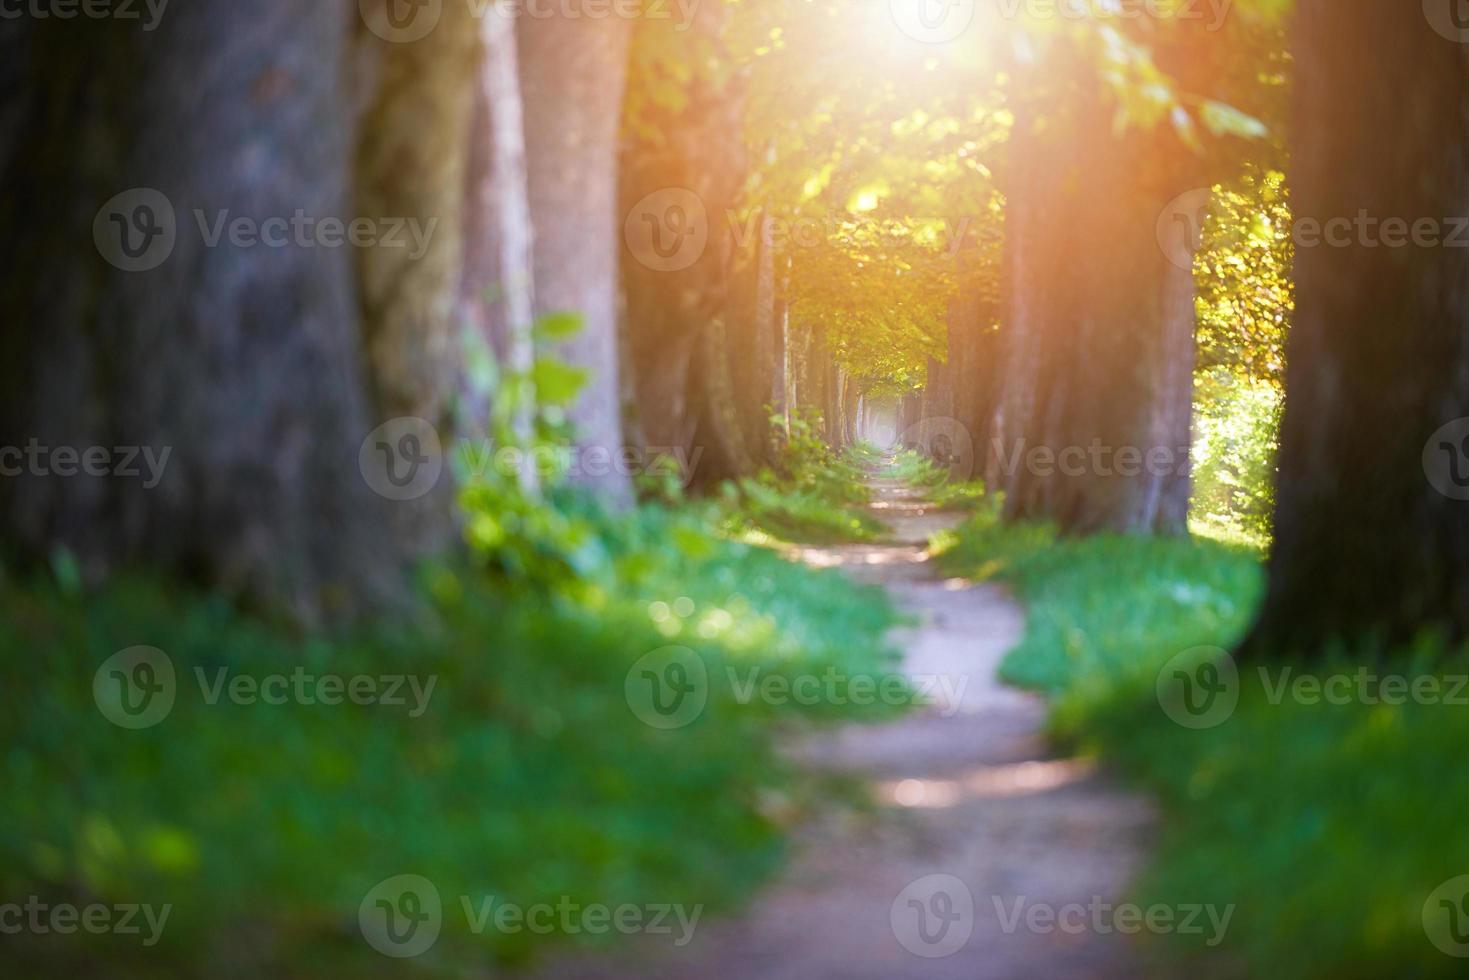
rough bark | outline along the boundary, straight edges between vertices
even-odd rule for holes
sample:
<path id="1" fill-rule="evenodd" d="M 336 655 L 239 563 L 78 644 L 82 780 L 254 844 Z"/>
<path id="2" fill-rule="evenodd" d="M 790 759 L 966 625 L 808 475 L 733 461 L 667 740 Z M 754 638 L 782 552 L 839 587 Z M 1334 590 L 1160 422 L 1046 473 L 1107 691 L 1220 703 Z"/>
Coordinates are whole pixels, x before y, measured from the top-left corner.
<path id="1" fill-rule="evenodd" d="M 9 21 L 6 36 L 29 53 L 21 89 L 3 94 L 5 122 L 26 152 L 3 159 L 0 226 L 27 231 L 0 236 L 0 302 L 9 324 L 0 358 L 0 446 L 145 447 L 171 451 L 157 486 L 124 475 L 68 477 L 31 471 L 0 481 L 0 515 L 11 547 L 32 558 L 69 548 L 92 578 L 129 563 L 193 577 L 225 590 L 286 603 L 308 618 L 357 609 L 392 591 L 405 552 L 381 531 L 383 503 L 370 492 L 358 467 L 358 451 L 370 428 L 351 253 L 344 247 L 244 246 L 225 236 L 211 247 L 198 222 L 227 218 L 351 217 L 349 186 L 355 139 L 348 65 L 354 20 L 335 6 L 297 0 L 265 0 L 250 4 L 203 0 L 170 10 L 153 32 L 119 31 L 111 21 Z M 166 246 L 167 237 L 139 234 L 175 221 L 173 251 L 147 271 L 123 271 L 102 257 L 125 260 L 121 232 L 130 231 L 128 246 Z M 140 186 L 156 190 L 151 223 L 138 198 L 109 198 Z"/>
<path id="2" fill-rule="evenodd" d="M 624 221 L 618 211 L 617 149 L 630 24 L 626 18 L 605 16 L 606 10 L 584 11 L 576 0 L 557 17 L 519 17 L 516 26 L 524 107 L 530 207 L 534 229 L 535 302 L 537 314 L 574 310 L 584 318 L 584 328 L 574 337 L 555 345 L 556 356 L 589 372 L 589 380 L 570 413 L 583 463 L 576 479 L 614 504 L 627 504 L 633 499 L 630 477 L 611 462 L 624 447 L 620 398 L 618 343 L 619 276 L 617 238 Z"/>
<path id="3" fill-rule="evenodd" d="M 1343 245 L 1302 245 L 1295 250 L 1296 312 L 1287 348 L 1286 404 L 1282 427 L 1274 543 L 1265 605 L 1247 649 L 1257 653 L 1321 654 L 1333 639 L 1396 641 L 1433 628 L 1456 640 L 1469 632 L 1469 504 L 1464 501 L 1466 422 L 1440 432 L 1442 426 L 1469 416 L 1469 250 L 1419 245 L 1384 247 L 1381 226 L 1368 235 L 1350 229 Z M 1321 0 L 1302 0 L 1293 38 L 1298 74 L 1291 178 L 1293 208 L 1299 222 L 1355 221 L 1358 214 L 1413 222 L 1461 214 L 1469 192 L 1469 49 L 1439 36 L 1421 16 L 1409 16 L 1388 0 L 1372 0 L 1349 9 Z M 1409 88 L 1385 89 L 1373 77 L 1411 76 L 1416 82 Z M 1366 50 L 1379 69 L 1369 76 L 1359 69 Z"/>

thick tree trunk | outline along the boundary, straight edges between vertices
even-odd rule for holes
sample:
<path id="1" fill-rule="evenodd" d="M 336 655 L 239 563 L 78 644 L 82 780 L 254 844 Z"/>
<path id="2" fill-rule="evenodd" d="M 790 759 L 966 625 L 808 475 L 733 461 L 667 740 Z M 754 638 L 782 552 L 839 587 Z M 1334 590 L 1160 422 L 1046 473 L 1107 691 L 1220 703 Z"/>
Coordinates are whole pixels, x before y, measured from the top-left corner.
<path id="1" fill-rule="evenodd" d="M 529 386 L 535 355 L 532 330 L 534 319 L 533 246 L 528 194 L 523 117 L 520 96 L 515 28 L 508 17 L 493 15 L 480 18 L 479 35 L 482 51 L 479 69 L 472 89 L 474 106 L 467 171 L 464 267 L 458 293 L 461 324 L 495 353 L 500 377 L 516 377 L 523 390 L 514 397 L 509 422 L 510 435 L 521 448 L 534 444 L 535 402 Z M 490 392 L 480 391 L 477 379 L 467 378 L 461 388 L 467 404 L 468 424 L 477 430 L 488 431 Z M 527 455 L 518 475 L 522 488 L 531 493 L 538 492 L 539 475 L 532 459 Z"/>
<path id="2" fill-rule="evenodd" d="M 982 450 L 994 409 L 993 394 L 996 374 L 993 345 L 994 302 L 988 293 L 994 286 L 977 263 L 974 245 L 961 252 L 957 268 L 958 292 L 950 308 L 948 322 L 948 369 L 953 391 L 953 417 L 963 429 L 975 450 Z"/>
<path id="3" fill-rule="evenodd" d="M 670 242 L 648 238 L 648 225 L 634 223 L 623 236 L 622 273 L 630 348 L 629 371 L 636 393 L 637 416 L 648 457 L 660 449 L 702 454 L 700 483 L 750 469 L 750 462 L 744 431 L 719 431 L 731 423 L 740 428 L 738 391 L 731 370 L 727 323 L 732 319 L 730 297 L 736 288 L 735 239 L 723 220 L 727 210 L 734 208 L 746 176 L 740 116 L 744 105 L 744 78 L 690 67 L 690 78 L 678 108 L 665 106 L 655 92 L 632 92 L 628 99 L 640 112 L 623 144 L 620 179 L 622 211 L 677 235 L 674 221 L 689 221 L 687 231 L 702 236 L 701 248 L 670 256 L 660 253 Z M 680 44 L 701 52 L 705 45 L 718 45 L 726 11 L 715 6 L 699 11 L 697 44 Z M 650 22 L 640 25 L 633 44 L 666 51 L 669 44 L 667 25 Z M 728 404 L 717 404 L 708 398 L 711 387 L 728 395 Z M 638 80 L 651 87 L 668 84 L 662 74 Z M 651 129 L 657 136 L 639 136 Z"/>
<path id="4" fill-rule="evenodd" d="M 202 0 L 172 9 L 153 32 L 119 30 L 112 21 L 9 21 L 4 30 L 30 53 L 20 91 L 5 91 L 3 118 L 26 151 L 4 158 L 0 226 L 28 233 L 0 236 L 0 301 L 9 324 L 0 361 L 0 446 L 111 450 L 109 476 L 66 475 L 60 454 L 0 482 L 0 515 L 10 545 L 33 557 L 68 548 L 94 576 L 130 563 L 192 575 L 224 589 L 289 603 L 307 617 L 357 609 L 393 591 L 405 550 L 381 532 L 384 501 L 372 495 L 370 420 L 351 253 L 343 246 L 301 245 L 289 229 L 293 215 L 350 220 L 355 121 L 348 83 L 353 19 L 335 5 L 296 0 Z M 277 245 L 214 232 L 237 218 L 250 219 Z M 156 474 L 129 447 L 144 447 L 160 465 Z"/>
<path id="5" fill-rule="evenodd" d="M 1057 140 L 1044 141 L 1036 130 L 1036 110 L 1020 106 L 1008 149 L 1004 281 L 1005 313 L 999 355 L 999 388 L 985 453 L 985 486 L 1004 494 L 1004 517 L 1009 520 L 1046 516 L 1036 493 L 1037 478 L 1025 462 L 1040 426 L 1039 408 L 1042 394 L 1042 348 L 1047 329 L 1062 318 L 1052 313 L 1072 287 L 1063 264 L 1052 261 L 1062 251 L 1057 239 L 1067 204 L 1061 163 L 1069 147 Z"/>
<path id="6" fill-rule="evenodd" d="M 1168 448 L 1177 458 L 1177 465 L 1161 472 L 1143 473 L 1140 505 L 1135 525 L 1167 533 L 1183 533 L 1186 529 L 1192 487 L 1188 460 L 1192 445 L 1193 379 L 1195 363 L 1195 291 L 1192 269 L 1171 267 L 1164 268 L 1158 338 L 1151 357 L 1150 378 L 1153 395 L 1149 409 L 1147 445 Z"/>
<path id="7" fill-rule="evenodd" d="M 766 406 L 768 395 L 772 348 L 769 333 L 760 329 L 762 300 L 774 294 L 761 288 L 762 235 L 735 249 L 731 285 L 721 317 L 724 323 L 732 376 L 737 394 L 736 414 L 740 421 L 744 442 L 757 464 L 770 461 L 770 426 Z"/>
<path id="8" fill-rule="evenodd" d="M 1191 270 L 1174 267 L 1157 240 L 1157 221 L 1171 200 L 1191 186 L 1185 150 L 1170 131 L 1130 132 L 1119 139 L 1096 116 L 1086 122 L 1091 163 L 1084 172 L 1072 230 L 1083 247 L 1073 346 L 1051 353 L 1065 362 L 1052 376 L 1050 426 L 1046 443 L 1056 454 L 1054 471 L 1047 479 L 1047 512 L 1069 533 L 1101 531 L 1183 533 L 1186 529 L 1194 319 Z"/>
<path id="9" fill-rule="evenodd" d="M 1409 16 L 1390 0 L 1372 0 L 1349 9 L 1323 0 L 1302 0 L 1295 25 L 1297 92 L 1291 185 L 1300 236 L 1295 259 L 1296 311 L 1290 336 L 1274 540 L 1265 605 L 1247 649 L 1259 653 L 1321 654 L 1330 641 L 1402 640 L 1422 629 L 1440 629 L 1453 641 L 1469 636 L 1469 480 L 1465 476 L 1469 402 L 1469 251 L 1448 246 L 1452 230 L 1439 225 L 1444 216 L 1461 215 L 1469 193 L 1469 49 L 1439 36 L 1422 16 Z M 1432 223 L 1436 237 L 1390 246 L 1386 219 Z M 1412 87 L 1391 91 L 1373 79 L 1412 76 Z M 1379 71 L 1363 74 L 1359 56 L 1369 50 Z M 1335 219 L 1334 242 L 1318 232 Z M 1384 223 L 1361 227 L 1359 213 Z"/>
<path id="10" fill-rule="evenodd" d="M 421 419 L 433 425 L 446 445 L 456 426 L 448 411 L 464 364 L 460 314 L 465 267 L 464 221 L 477 67 L 482 57 L 477 25 L 467 5 L 448 3 L 436 28 L 421 39 L 405 42 L 385 40 L 364 26 L 358 30 L 363 48 L 357 63 L 374 66 L 371 93 L 360 129 L 355 172 L 355 213 L 386 233 L 355 252 L 362 300 L 362 324 L 379 423 L 402 417 Z M 417 542 L 426 553 L 441 549 L 452 539 L 452 484 L 443 479 L 426 498 L 399 502 L 391 511 L 403 540 Z M 392 236 L 387 230 L 406 220 L 407 236 Z"/>
<path id="11" fill-rule="evenodd" d="M 1194 311 L 1188 270 L 1173 267 L 1156 239 L 1157 218 L 1196 175 L 1176 137 L 1167 130 L 1113 134 L 1105 104 L 1069 104 L 1063 116 L 1053 110 L 1047 139 L 1032 134 L 1027 120 L 1018 123 L 1011 165 L 1016 183 L 1007 220 L 1008 312 L 1001 390 L 986 470 L 987 482 L 1004 490 L 1006 517 L 1055 520 L 1067 533 L 1111 531 L 1180 533 L 1185 530 L 1188 498 L 1188 441 Z"/>
<path id="12" fill-rule="evenodd" d="M 614 462 L 624 446 L 620 399 L 618 344 L 619 283 L 617 238 L 624 223 L 618 211 L 617 152 L 629 33 L 629 20 L 581 8 L 580 0 L 573 0 L 554 17 L 522 17 L 516 21 L 522 92 L 525 107 L 529 197 L 534 230 L 535 301 L 537 314 L 571 310 L 584 317 L 584 326 L 577 336 L 556 345 L 555 355 L 589 372 L 589 380 L 569 414 L 577 433 L 579 483 L 596 489 L 608 502 L 623 505 L 632 500 L 631 480 Z"/>
<path id="13" fill-rule="evenodd" d="M 690 479 L 695 486 L 707 488 L 755 471 L 755 460 L 738 413 L 738 394 L 730 358 L 730 344 L 724 320 L 717 319 L 700 331 L 694 366 L 690 376 L 689 393 L 695 407 L 696 428 L 689 449 Z"/>

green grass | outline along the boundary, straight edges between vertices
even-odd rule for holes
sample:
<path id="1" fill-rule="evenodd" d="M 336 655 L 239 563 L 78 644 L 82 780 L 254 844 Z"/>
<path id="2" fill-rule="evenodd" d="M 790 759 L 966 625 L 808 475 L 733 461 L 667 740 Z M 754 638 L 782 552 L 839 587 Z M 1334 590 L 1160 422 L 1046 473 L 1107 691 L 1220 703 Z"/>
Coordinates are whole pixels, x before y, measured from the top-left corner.
<path id="1" fill-rule="evenodd" d="M 729 524 L 734 529 L 755 529 L 781 540 L 799 543 L 816 544 L 873 540 L 883 528 L 864 507 L 833 496 L 819 488 L 802 489 L 771 479 L 764 480 L 747 478 L 738 482 L 738 492 L 730 492 L 725 499 L 729 502 Z"/>
<path id="2" fill-rule="evenodd" d="M 867 510 L 870 495 L 864 480 L 876 451 L 861 443 L 834 452 L 820 435 L 820 414 L 810 411 L 795 414 L 787 423 L 783 416 L 772 416 L 773 431 L 782 447 L 775 465 L 756 474 L 725 485 L 723 495 L 727 528 L 735 533 L 754 531 L 788 542 L 815 544 L 873 540 L 884 528 Z"/>
<path id="3" fill-rule="evenodd" d="M 985 513 L 942 543 L 947 573 L 1000 578 L 1013 585 L 1030 610 L 1024 641 L 1003 661 L 1003 677 L 1053 698 L 1052 726 L 1058 739 L 1082 751 L 1097 751 L 1162 802 L 1165 814 L 1150 866 L 1131 896 L 1142 903 L 1235 905 L 1227 936 L 1208 964 L 1224 976 L 1337 978 L 1460 976 L 1464 967 L 1431 944 L 1422 919 L 1425 902 L 1438 885 L 1469 870 L 1468 781 L 1455 778 L 1469 737 L 1469 706 L 1440 704 L 1306 704 L 1289 696 L 1274 698 L 1283 666 L 1308 674 L 1355 673 L 1359 663 L 1335 655 L 1313 666 L 1241 663 L 1238 707 L 1216 727 L 1194 730 L 1172 722 L 1159 703 L 1159 672 L 1176 655 L 1198 645 L 1230 647 L 1248 626 L 1261 594 L 1263 579 L 1258 550 L 1198 538 L 1165 540 L 1115 536 L 1061 541 L 1045 526 L 999 526 Z M 1467 659 L 1424 644 L 1370 669 L 1412 677 L 1469 673 Z M 1178 952 L 1201 952 L 1181 936 Z"/>
<path id="4" fill-rule="evenodd" d="M 524 903 L 702 903 L 707 917 L 737 904 L 781 861 L 787 824 L 830 795 L 777 756 L 776 735 L 793 727 L 887 717 L 899 708 L 741 701 L 726 679 L 728 667 L 786 677 L 809 673 L 887 674 L 896 657 L 882 637 L 896 616 L 881 592 L 705 532 L 706 512 L 669 513 L 649 508 L 618 520 L 586 513 L 600 563 L 593 585 L 575 592 L 507 590 L 495 581 L 500 566 L 425 572 L 423 621 L 320 639 L 247 616 L 221 600 L 132 579 L 84 596 L 41 582 L 8 581 L 0 592 L 0 678 L 7 706 L 1 717 L 0 895 L 51 901 L 173 904 L 160 944 L 144 950 L 134 936 L 6 937 L 0 960 L 25 972 L 108 971 L 112 976 L 379 975 L 402 967 L 369 949 L 357 931 L 358 904 L 377 881 L 408 872 L 430 878 L 444 898 L 444 932 L 432 950 L 412 961 L 415 975 L 460 975 L 465 964 L 523 960 L 552 938 L 524 932 L 470 934 L 458 896 Z M 289 675 L 299 667 L 312 674 L 433 677 L 436 688 L 420 718 L 388 705 L 206 704 L 194 671 Z M 154 727 L 129 732 L 108 722 L 92 699 L 93 674 L 114 651 L 142 643 L 164 650 L 177 671 L 178 693 L 172 712 Z M 624 692 L 632 668 L 645 654 L 671 644 L 687 647 L 709 670 L 708 704 L 687 727 L 661 731 L 639 720 Z"/>
<path id="5" fill-rule="evenodd" d="M 880 476 L 897 479 L 922 490 L 929 501 L 944 510 L 977 510 L 985 501 L 983 481 L 956 479 L 947 467 L 941 466 L 928 456 L 912 450 L 902 450 L 881 469 Z"/>

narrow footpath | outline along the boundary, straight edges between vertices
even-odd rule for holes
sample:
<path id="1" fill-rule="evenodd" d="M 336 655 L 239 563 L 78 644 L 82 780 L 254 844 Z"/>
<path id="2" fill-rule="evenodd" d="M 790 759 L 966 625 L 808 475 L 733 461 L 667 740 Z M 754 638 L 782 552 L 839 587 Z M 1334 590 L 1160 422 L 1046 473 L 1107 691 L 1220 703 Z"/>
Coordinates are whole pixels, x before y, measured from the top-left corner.
<path id="1" fill-rule="evenodd" d="M 961 522 L 962 515 L 935 511 L 909 488 L 895 481 L 874 478 L 872 509 L 891 531 L 878 543 L 799 548 L 799 558 L 816 567 L 839 567 L 861 581 L 882 584 L 920 623 L 897 634 L 906 672 L 919 682 L 958 695 L 883 726 L 850 726 L 821 734 L 789 749 L 805 764 L 854 774 L 868 783 L 879 806 L 875 817 L 825 819 L 799 831 L 789 867 L 736 918 L 702 921 L 688 946 L 633 941 L 623 949 L 551 958 L 542 975 L 591 980 L 1108 980 L 1131 980 L 1151 974 L 1128 938 L 1087 928 L 1045 928 L 1045 914 L 1031 909 L 1117 903 L 1138 866 L 1155 816 L 1146 801 L 1123 792 L 1084 761 L 1055 757 L 1044 737 L 1045 706 L 1039 698 L 1002 685 L 995 676 L 1001 658 L 1023 635 L 1023 611 L 1001 586 L 940 579 L 926 548 L 930 534 Z"/>

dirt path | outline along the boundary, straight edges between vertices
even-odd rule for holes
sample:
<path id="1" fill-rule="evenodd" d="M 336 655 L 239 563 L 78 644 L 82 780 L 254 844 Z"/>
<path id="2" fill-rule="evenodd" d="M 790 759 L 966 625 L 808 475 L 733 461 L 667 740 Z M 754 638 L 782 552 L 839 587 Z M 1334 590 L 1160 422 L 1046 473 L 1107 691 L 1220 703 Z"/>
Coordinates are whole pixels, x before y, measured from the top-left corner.
<path id="1" fill-rule="evenodd" d="M 800 549 L 801 558 L 816 566 L 839 566 L 861 580 L 882 583 L 922 624 L 899 635 L 909 675 L 944 679 L 959 697 L 885 726 L 852 726 L 792 748 L 804 762 L 859 774 L 880 803 L 877 819 L 829 819 L 800 832 L 792 864 L 737 919 L 702 922 L 685 948 L 641 941 L 616 954 L 560 960 L 546 976 L 656 980 L 1032 980 L 1136 978 L 1147 973 L 1128 942 L 1115 934 L 1028 929 L 1024 918 L 1007 930 L 1017 910 L 1117 901 L 1136 866 L 1153 816 L 1145 802 L 1121 793 L 1080 761 L 1053 757 L 1042 735 L 1045 710 L 1039 699 L 1000 685 L 994 676 L 1001 658 L 1023 633 L 1023 612 L 1000 587 L 939 580 L 925 549 L 929 534 L 958 522 L 958 516 L 932 512 L 908 490 L 890 480 L 873 482 L 874 510 L 893 530 L 884 543 Z"/>

